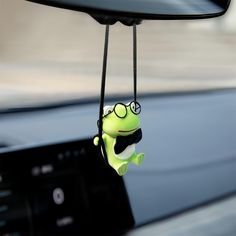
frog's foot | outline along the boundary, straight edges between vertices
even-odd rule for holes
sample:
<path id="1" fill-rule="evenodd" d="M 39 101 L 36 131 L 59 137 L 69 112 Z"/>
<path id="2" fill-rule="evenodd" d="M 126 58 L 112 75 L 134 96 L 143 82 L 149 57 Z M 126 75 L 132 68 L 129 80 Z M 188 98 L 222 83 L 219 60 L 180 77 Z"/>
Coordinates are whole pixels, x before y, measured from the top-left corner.
<path id="1" fill-rule="evenodd" d="M 122 176 L 126 174 L 128 170 L 128 162 L 124 162 L 126 163 L 122 163 L 116 170 L 119 175 Z"/>
<path id="2" fill-rule="evenodd" d="M 133 163 L 139 166 L 140 165 L 141 165 L 144 159 L 144 153 L 141 153 L 137 154 L 134 158 L 133 156 L 132 163 Z"/>

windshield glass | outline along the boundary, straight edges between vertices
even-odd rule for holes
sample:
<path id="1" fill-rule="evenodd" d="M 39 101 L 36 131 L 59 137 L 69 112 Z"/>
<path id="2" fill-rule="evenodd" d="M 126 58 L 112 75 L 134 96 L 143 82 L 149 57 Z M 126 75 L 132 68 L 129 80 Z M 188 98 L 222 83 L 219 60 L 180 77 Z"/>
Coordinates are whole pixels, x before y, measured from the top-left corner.
<path id="1" fill-rule="evenodd" d="M 90 97 L 98 97 L 100 92 L 101 73 L 105 27 L 99 24 L 86 14 L 36 4 L 20 0 L 0 0 L 0 109 L 15 107 L 37 106 L 50 103 Z M 220 18 L 196 21 L 145 21 L 138 28 L 138 93 L 156 93 L 236 87 L 236 4 L 232 2 L 230 10 L 226 16 Z M 132 28 L 117 24 L 111 27 L 109 50 L 106 95 L 113 94 L 123 95 L 132 93 Z"/>

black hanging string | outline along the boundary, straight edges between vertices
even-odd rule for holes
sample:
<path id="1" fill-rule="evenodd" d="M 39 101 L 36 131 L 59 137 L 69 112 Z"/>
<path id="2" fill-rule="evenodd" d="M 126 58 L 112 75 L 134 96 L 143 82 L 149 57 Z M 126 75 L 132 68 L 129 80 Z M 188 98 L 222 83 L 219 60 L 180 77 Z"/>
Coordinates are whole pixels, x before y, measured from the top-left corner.
<path id="1" fill-rule="evenodd" d="M 107 60 L 108 51 L 109 35 L 109 25 L 106 25 L 105 36 L 104 50 L 103 61 L 102 76 L 101 87 L 100 100 L 99 119 L 98 127 L 99 129 L 99 145 L 102 149 L 103 155 L 106 162 L 108 162 L 107 155 L 105 149 L 105 145 L 102 138 L 103 131 L 102 130 L 102 122 L 103 114 L 104 100 L 105 94 L 106 78 Z"/>
<path id="2" fill-rule="evenodd" d="M 134 100 L 136 103 L 137 99 L 137 28 L 135 22 L 133 25 L 133 74 L 134 78 L 133 82 L 134 86 Z"/>
<path id="3" fill-rule="evenodd" d="M 106 80 L 107 60 L 108 53 L 109 35 L 109 25 L 106 25 L 105 36 L 104 50 L 103 61 L 102 75 L 101 86 L 100 100 L 99 117 L 98 127 L 99 131 L 98 135 L 99 137 L 99 146 L 101 147 L 105 161 L 108 163 L 108 161 L 107 154 L 105 149 L 105 145 L 102 138 L 103 133 L 102 126 L 103 112 L 104 102 L 105 92 Z M 136 103 L 137 99 L 137 33 L 136 24 L 134 24 L 133 27 L 133 72 L 134 80 L 133 78 L 134 88 L 134 100 Z"/>

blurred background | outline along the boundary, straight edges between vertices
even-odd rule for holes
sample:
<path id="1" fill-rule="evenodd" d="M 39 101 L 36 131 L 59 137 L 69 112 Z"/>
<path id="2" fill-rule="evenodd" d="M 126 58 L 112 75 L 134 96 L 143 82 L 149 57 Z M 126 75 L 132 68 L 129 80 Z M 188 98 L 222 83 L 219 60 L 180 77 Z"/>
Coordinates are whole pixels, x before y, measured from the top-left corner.
<path id="1" fill-rule="evenodd" d="M 133 172 L 126 180 L 130 198 L 137 215 L 140 213 L 140 223 L 146 212 L 151 215 L 162 214 L 195 203 L 201 199 L 231 187 L 235 179 L 230 168 L 226 164 L 209 171 L 203 167 L 220 160 L 224 161 L 235 152 L 235 114 L 234 93 L 223 96 L 194 98 L 190 97 L 182 99 L 160 101 L 156 99 L 150 104 L 143 104 L 147 111 L 143 117 L 146 134 L 142 144 L 148 157 L 138 175 Z M 16 108 L 41 105 L 89 97 L 99 97 L 100 87 L 105 27 L 99 24 L 87 14 L 40 5 L 22 0 L 0 0 L 0 109 Z M 225 16 L 213 19 L 185 21 L 144 21 L 138 28 L 138 93 L 161 93 L 236 88 L 236 1 L 232 0 L 230 8 Z M 75 109 L 73 115 L 64 116 L 64 110 L 55 112 L 55 114 L 38 113 L 23 117 L 15 122 L 14 117 L 7 117 L 0 122 L 0 146 L 25 144 L 47 142 L 59 142 L 71 139 L 79 139 L 86 134 L 94 133 L 96 126 L 90 125 L 95 122 L 94 110 Z M 129 236 L 145 235 L 218 236 L 235 236 L 236 196 L 231 198 L 213 205 L 202 208 L 173 219 L 139 229 Z M 117 24 L 111 27 L 107 77 L 107 94 L 127 94 L 133 92 L 132 55 L 132 28 Z M 145 197 L 158 200 L 155 208 L 150 200 L 144 204 Z M 203 172 L 191 172 L 191 168 L 202 168 Z M 154 117 L 155 111 L 151 107 L 154 103 L 159 114 Z M 145 176 L 145 167 L 147 171 L 155 170 Z M 77 126 L 79 116 L 82 125 Z M 156 127 L 151 126 L 156 121 Z M 155 140 L 151 138 L 155 135 Z"/>
<path id="2" fill-rule="evenodd" d="M 44 104 L 48 103 L 94 96 L 99 96 L 104 37 L 104 26 L 100 25 L 86 14 L 44 6 L 20 0 L 0 0 L 0 109 Z M 222 88 L 236 88 L 236 4 L 234 0 L 227 14 L 223 17 L 214 19 L 191 21 L 146 21 L 138 27 L 138 38 L 139 92 L 164 92 L 198 90 Z M 108 67 L 107 94 L 126 94 L 132 92 L 132 28 L 117 24 L 111 27 Z"/>

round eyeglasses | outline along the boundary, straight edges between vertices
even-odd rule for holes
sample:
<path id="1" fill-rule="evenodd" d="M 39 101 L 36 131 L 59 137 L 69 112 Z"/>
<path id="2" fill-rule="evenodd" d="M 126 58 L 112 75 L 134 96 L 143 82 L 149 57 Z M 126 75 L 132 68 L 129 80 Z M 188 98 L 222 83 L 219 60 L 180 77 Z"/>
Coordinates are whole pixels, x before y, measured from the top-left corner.
<path id="1" fill-rule="evenodd" d="M 137 102 L 133 101 L 131 102 L 127 105 L 123 104 L 124 103 L 119 103 L 115 104 L 115 105 L 112 111 L 110 111 L 104 116 L 102 117 L 105 117 L 111 113 L 112 112 L 114 112 L 115 113 L 117 117 L 121 118 L 125 118 L 127 115 L 127 107 L 131 107 L 130 108 L 133 114 L 137 115 L 141 113 L 141 105 Z"/>

